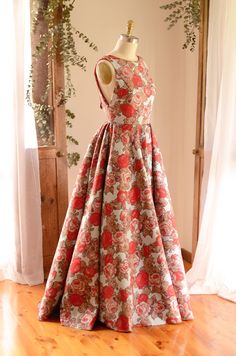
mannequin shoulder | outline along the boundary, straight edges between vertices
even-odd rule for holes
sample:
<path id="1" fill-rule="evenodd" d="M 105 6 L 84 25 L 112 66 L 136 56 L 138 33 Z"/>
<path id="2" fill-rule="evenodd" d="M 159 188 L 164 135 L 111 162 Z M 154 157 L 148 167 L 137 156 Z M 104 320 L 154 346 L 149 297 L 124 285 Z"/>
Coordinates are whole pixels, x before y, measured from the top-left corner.
<path id="1" fill-rule="evenodd" d="M 96 67 L 96 73 L 99 81 L 103 83 L 104 84 L 110 84 L 115 76 L 115 70 L 112 64 L 108 61 L 104 59 L 103 59 L 99 61 Z"/>

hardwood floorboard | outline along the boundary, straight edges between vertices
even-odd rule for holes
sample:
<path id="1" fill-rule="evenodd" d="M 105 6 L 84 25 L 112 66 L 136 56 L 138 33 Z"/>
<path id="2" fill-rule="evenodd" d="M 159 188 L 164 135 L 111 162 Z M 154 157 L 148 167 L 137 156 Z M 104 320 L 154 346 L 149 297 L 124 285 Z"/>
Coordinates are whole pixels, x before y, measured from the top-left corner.
<path id="1" fill-rule="evenodd" d="M 7 356 L 74 356 L 112 356 L 154 356 L 158 355 L 193 356 L 236 356 L 236 304 L 214 295 L 191 295 L 191 301 L 195 317 L 194 321 L 187 321 L 177 325 L 164 325 L 157 327 L 137 328 L 131 333 L 121 333 L 110 330 L 98 324 L 94 331 L 86 331 L 63 327 L 59 322 L 58 318 L 45 322 L 38 322 L 37 317 L 37 305 L 43 293 L 44 285 L 35 286 L 31 287 L 14 283 L 10 281 L 2 281 L 0 285 L 0 356 Z M 186 270 L 190 268 L 191 264 L 185 263 Z"/>

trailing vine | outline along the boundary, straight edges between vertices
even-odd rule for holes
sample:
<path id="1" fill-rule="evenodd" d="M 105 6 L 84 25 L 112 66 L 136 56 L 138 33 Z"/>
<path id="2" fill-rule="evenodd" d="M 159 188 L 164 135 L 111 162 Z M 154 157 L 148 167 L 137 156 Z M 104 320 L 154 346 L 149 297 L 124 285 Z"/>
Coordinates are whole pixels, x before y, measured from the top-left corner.
<path id="1" fill-rule="evenodd" d="M 200 25 L 200 0 L 176 0 L 164 5 L 160 6 L 161 9 L 168 10 L 172 12 L 165 18 L 165 22 L 169 23 L 168 29 L 171 29 L 178 21 L 182 19 L 184 24 L 184 31 L 186 39 L 182 47 L 183 49 L 187 49 L 190 45 L 190 51 L 194 51 L 196 44 L 197 33 L 199 29 Z"/>
<path id="2" fill-rule="evenodd" d="M 65 82 L 64 88 L 58 93 L 56 100 L 56 106 L 66 105 L 71 97 L 75 96 L 76 92 L 71 76 L 71 67 L 74 66 L 78 67 L 85 71 L 87 60 L 86 56 L 82 56 L 78 53 L 75 42 L 76 35 L 93 50 L 97 51 L 97 46 L 83 33 L 73 27 L 71 23 L 71 14 L 74 8 L 74 4 L 75 0 L 33 0 L 31 13 L 32 23 L 32 32 L 36 32 L 40 21 L 44 21 L 46 30 L 39 35 L 39 40 L 35 47 L 32 55 L 33 59 L 29 79 L 27 94 L 27 98 L 29 105 L 33 107 L 34 112 L 38 139 L 41 146 L 53 145 L 55 141 L 54 133 L 52 127 L 53 108 L 48 101 L 49 94 L 52 89 L 53 80 L 52 80 L 50 67 L 54 59 L 56 59 L 63 63 L 65 76 L 64 80 Z M 46 64 L 47 78 L 39 103 L 33 101 L 35 84 L 35 74 L 37 62 L 41 56 L 47 56 Z M 77 165 L 80 158 L 79 152 L 68 152 L 67 156 L 68 166 Z M 72 129 L 75 114 L 66 108 L 66 125 L 68 129 Z M 78 145 L 78 140 L 69 134 L 66 137 L 69 144 Z"/>

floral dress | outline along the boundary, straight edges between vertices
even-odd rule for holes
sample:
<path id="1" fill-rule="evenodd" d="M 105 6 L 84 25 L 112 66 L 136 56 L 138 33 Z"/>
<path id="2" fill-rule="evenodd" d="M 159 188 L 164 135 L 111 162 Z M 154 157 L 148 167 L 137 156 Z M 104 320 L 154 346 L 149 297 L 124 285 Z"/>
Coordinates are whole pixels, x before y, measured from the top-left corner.
<path id="1" fill-rule="evenodd" d="M 160 325 L 167 323 L 175 324 L 193 319 L 186 282 L 178 235 L 162 157 L 150 120 L 155 92 L 155 87 L 144 59 L 139 56 L 137 61 L 128 61 L 112 55 L 102 57 L 113 65 L 115 73 L 115 87 L 112 99 L 109 104 L 102 93 L 95 73 L 102 105 L 106 115 L 106 120 L 93 136 L 82 162 L 76 181 L 47 281 L 44 294 L 38 306 L 38 320 L 47 320 L 57 306 L 60 311 L 60 322 L 65 326 L 91 331 L 97 319 L 108 327 L 118 331 L 131 331 L 134 326 Z"/>

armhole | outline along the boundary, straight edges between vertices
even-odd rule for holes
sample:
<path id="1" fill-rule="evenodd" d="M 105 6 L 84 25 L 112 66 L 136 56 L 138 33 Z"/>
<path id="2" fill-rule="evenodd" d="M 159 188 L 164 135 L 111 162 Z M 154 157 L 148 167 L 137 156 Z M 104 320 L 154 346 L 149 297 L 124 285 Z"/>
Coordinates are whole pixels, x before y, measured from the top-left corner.
<path id="1" fill-rule="evenodd" d="M 94 73 L 96 82 L 99 90 L 100 96 L 103 99 L 100 102 L 100 108 L 104 107 L 103 106 L 102 103 L 103 105 L 102 101 L 104 101 L 107 106 L 111 105 L 109 104 L 105 96 L 104 95 L 99 82 L 97 75 L 96 68 L 97 70 L 97 65 L 98 65 L 100 61 L 105 60 L 107 60 L 112 66 L 114 70 L 114 74 L 116 74 L 116 72 L 115 68 L 112 63 L 108 58 L 104 56 L 105 57 L 103 57 L 97 61 L 97 62 L 94 68 Z M 113 93 L 112 97 L 113 99 L 113 95 L 114 95 Z M 111 100 L 110 103 L 112 100 L 111 98 Z M 115 91 L 115 88 L 114 89 Z"/>

